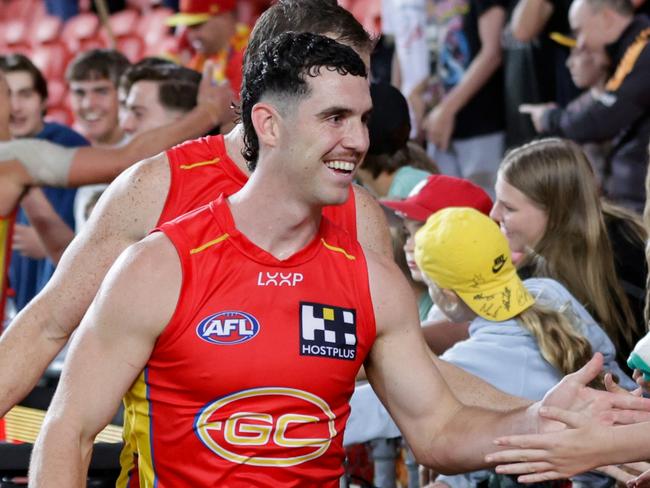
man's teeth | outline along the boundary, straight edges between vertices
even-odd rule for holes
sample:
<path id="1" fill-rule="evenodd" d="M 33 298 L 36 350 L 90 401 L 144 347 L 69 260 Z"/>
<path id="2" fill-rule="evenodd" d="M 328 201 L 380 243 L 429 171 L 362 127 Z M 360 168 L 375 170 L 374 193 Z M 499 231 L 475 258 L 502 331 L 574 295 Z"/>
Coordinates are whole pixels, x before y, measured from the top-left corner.
<path id="1" fill-rule="evenodd" d="M 94 113 L 92 114 L 84 114 L 84 117 L 83 115 L 84 120 L 92 122 L 95 121 L 99 120 L 100 116 L 99 114 L 94 114 Z"/>
<path id="2" fill-rule="evenodd" d="M 338 170 L 346 171 L 350 172 L 354 170 L 355 166 L 354 163 L 343 161 L 330 161 L 326 163 L 326 166 L 331 169 Z"/>

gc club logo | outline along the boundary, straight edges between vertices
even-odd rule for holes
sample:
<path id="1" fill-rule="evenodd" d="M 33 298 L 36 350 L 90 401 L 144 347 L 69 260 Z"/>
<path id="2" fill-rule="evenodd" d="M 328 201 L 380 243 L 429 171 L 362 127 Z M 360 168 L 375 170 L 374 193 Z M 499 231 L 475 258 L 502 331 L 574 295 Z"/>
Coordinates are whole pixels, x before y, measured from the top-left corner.
<path id="1" fill-rule="evenodd" d="M 201 320 L 196 329 L 197 335 L 203 340 L 213 344 L 226 345 L 232 345 L 246 342 L 254 338 L 260 332 L 260 325 L 258 321 L 255 317 L 248 313 L 240 311 L 225 311 L 213 314 Z"/>
<path id="2" fill-rule="evenodd" d="M 194 430 L 205 446 L 220 457 L 233 463 L 264 467 L 290 467 L 318 458 L 326 452 L 337 433 L 334 424 L 335 416 L 326 401 L 313 394 L 302 390 L 282 387 L 264 387 L 245 390 L 223 397 L 206 405 L 195 418 Z"/>

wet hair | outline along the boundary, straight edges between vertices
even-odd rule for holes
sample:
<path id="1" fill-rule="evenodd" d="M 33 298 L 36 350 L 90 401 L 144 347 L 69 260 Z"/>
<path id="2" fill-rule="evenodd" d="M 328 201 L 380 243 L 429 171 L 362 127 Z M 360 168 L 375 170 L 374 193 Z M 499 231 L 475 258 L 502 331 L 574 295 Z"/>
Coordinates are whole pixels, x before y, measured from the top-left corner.
<path id="1" fill-rule="evenodd" d="M 0 56 L 0 70 L 6 73 L 11 72 L 19 72 L 23 71 L 28 72 L 32 80 L 33 88 L 40 96 L 42 101 L 46 101 L 48 97 L 47 83 L 44 76 L 28 57 L 22 54 L 15 53 L 2 56 Z"/>
<path id="2" fill-rule="evenodd" d="M 246 160 L 251 171 L 256 167 L 259 151 L 259 141 L 252 123 L 252 107 L 266 96 L 273 97 L 284 105 L 293 104 L 307 97 L 311 91 L 307 78 L 319 77 L 322 68 L 343 75 L 367 77 L 367 71 L 363 62 L 354 50 L 327 37 L 308 33 L 288 33 L 282 34 L 264 43 L 255 57 L 245 64 L 241 97 L 241 116 L 244 133 L 244 147 L 242 154 Z"/>
<path id="3" fill-rule="evenodd" d="M 108 49 L 93 49 L 80 54 L 68 65 L 65 77 L 68 82 L 77 81 L 88 81 L 108 79 L 113 83 L 116 88 L 123 73 L 131 64 L 125 56 L 116 50 Z"/>
<path id="4" fill-rule="evenodd" d="M 373 48 L 373 41 L 365 30 L 350 12 L 337 4 L 335 0 L 278 0 L 275 4 L 268 8 L 257 21 L 251 34 L 245 55 L 245 63 L 249 56 L 255 56 L 265 41 L 285 32 L 306 32 L 323 35 L 328 35 L 340 42 L 350 46 L 358 52 L 364 55 L 370 55 Z"/>
<path id="5" fill-rule="evenodd" d="M 196 105 L 196 99 L 201 78 L 201 74 L 193 70 L 168 61 L 160 60 L 155 57 L 153 62 L 149 58 L 128 68 L 121 77 L 120 87 L 127 93 L 136 82 L 143 81 L 152 81 L 158 85 L 158 100 L 165 109 L 187 112 L 193 109 Z"/>

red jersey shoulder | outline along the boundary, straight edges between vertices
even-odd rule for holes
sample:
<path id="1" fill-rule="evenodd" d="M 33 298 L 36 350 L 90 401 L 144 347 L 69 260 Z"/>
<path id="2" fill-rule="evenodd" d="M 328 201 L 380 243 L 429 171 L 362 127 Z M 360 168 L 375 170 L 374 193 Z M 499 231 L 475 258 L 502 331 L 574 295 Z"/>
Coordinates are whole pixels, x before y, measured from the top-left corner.
<path id="1" fill-rule="evenodd" d="M 213 163 L 218 158 L 227 158 L 228 156 L 225 150 L 223 135 L 216 136 L 207 136 L 196 139 L 186 141 L 173 147 L 168 149 L 166 153 L 171 165 L 185 165 L 184 170 L 191 166 Z"/>

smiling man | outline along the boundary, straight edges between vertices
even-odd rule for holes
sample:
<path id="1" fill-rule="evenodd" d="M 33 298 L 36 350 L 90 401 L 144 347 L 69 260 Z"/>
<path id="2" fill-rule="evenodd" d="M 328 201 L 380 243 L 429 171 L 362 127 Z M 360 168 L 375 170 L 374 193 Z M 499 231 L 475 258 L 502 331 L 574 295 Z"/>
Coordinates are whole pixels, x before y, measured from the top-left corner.
<path id="1" fill-rule="evenodd" d="M 76 191 L 72 189 L 43 187 L 30 189 L 23 199 L 21 208 L 18 212 L 13 232 L 13 253 L 10 269 L 10 283 L 15 292 L 14 301 L 17 310 L 22 309 L 45 285 L 54 272 L 56 260 L 74 237 L 73 205 Z M 12 137 L 17 138 L 29 137 L 46 140 L 68 147 L 87 146 L 86 139 L 71 129 L 58 123 L 44 122 L 48 94 L 46 80 L 36 66 L 25 55 L 13 54 L 0 57 L 0 68 L 4 73 L 9 87 L 11 111 L 9 127 Z"/>
<path id="2" fill-rule="evenodd" d="M 353 50 L 321 35 L 285 33 L 267 42 L 245 68 L 241 105 L 246 158 L 253 173 L 242 189 L 161 226 L 158 231 L 128 249 L 113 266 L 75 336 L 64 371 L 31 460 L 30 485 L 83 487 L 94 436 L 106 424 L 126 392 L 127 420 L 134 435 L 134 453 L 122 457 L 124 471 L 137 467 L 140 486 L 338 486 L 343 470 L 342 436 L 349 411 L 348 403 L 359 367 L 364 363 L 369 380 L 399 426 L 419 460 L 445 473 L 482 466 L 495 433 L 538 430 L 537 407 L 501 412 L 465 406 L 457 400 L 432 362 L 419 330 L 418 312 L 409 288 L 395 263 L 363 247 L 322 214 L 324 206 L 340 204 L 349 199 L 350 183 L 368 147 L 367 123 L 371 102 L 364 63 Z M 295 286 L 257 286 L 259 272 L 299 273 L 304 278 Z"/>

